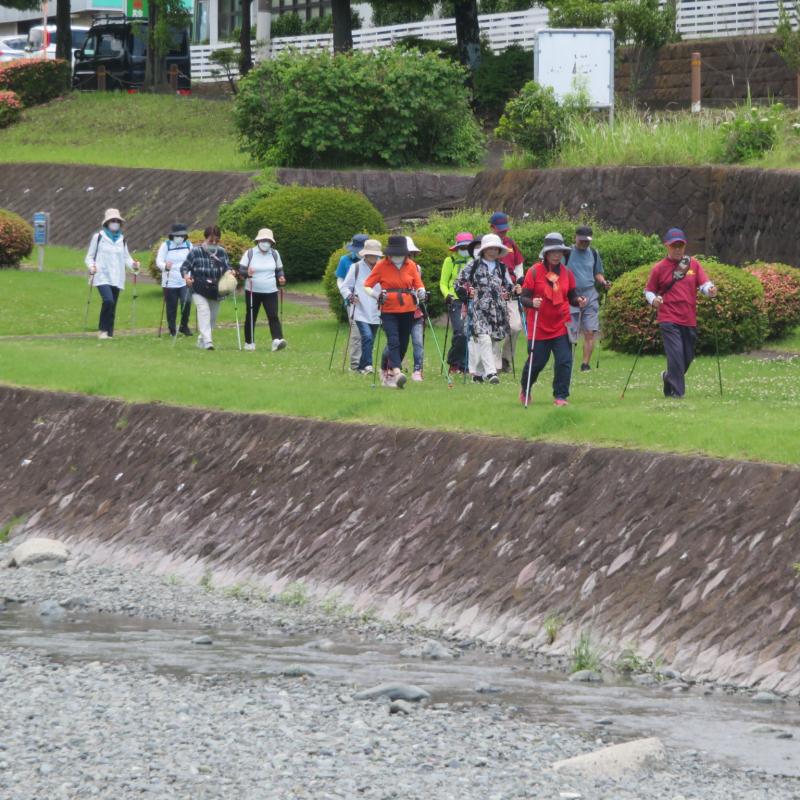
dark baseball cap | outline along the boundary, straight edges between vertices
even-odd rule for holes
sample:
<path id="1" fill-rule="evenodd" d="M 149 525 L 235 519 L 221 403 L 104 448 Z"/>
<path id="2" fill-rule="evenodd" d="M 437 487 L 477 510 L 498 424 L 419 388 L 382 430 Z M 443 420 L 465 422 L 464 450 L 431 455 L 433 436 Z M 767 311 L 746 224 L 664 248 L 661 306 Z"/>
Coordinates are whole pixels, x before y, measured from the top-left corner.
<path id="1" fill-rule="evenodd" d="M 678 228 L 670 228 L 666 233 L 662 242 L 666 245 L 670 245 L 678 242 L 687 243 L 687 238 L 684 232 Z"/>
<path id="2" fill-rule="evenodd" d="M 509 227 L 508 215 L 503 212 L 495 212 L 490 216 L 489 224 L 498 230 L 503 231 L 507 230 Z"/>
<path id="3" fill-rule="evenodd" d="M 590 241 L 592 240 L 592 234 L 593 232 L 591 226 L 579 226 L 576 230 L 576 239 L 584 239 Z"/>

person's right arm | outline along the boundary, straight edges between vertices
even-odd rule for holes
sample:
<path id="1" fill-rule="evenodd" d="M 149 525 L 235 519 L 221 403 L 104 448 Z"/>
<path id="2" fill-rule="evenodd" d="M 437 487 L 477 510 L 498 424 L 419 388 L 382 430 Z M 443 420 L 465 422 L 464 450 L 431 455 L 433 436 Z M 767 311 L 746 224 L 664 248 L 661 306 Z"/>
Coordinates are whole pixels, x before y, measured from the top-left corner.
<path id="1" fill-rule="evenodd" d="M 250 277 L 248 265 L 249 255 L 251 251 L 249 249 L 244 251 L 239 263 L 239 268 L 238 273 L 243 277 Z M 252 261 L 251 257 L 249 261 Z"/>
<path id="2" fill-rule="evenodd" d="M 355 289 L 355 265 L 352 265 L 348 271 L 339 288 L 340 293 L 346 303 L 349 300 Z"/>
<path id="3" fill-rule="evenodd" d="M 444 260 L 442 265 L 439 288 L 442 295 L 446 300 L 450 295 L 450 286 L 454 265 L 453 259 L 451 256 L 447 256 Z"/>
<path id="4" fill-rule="evenodd" d="M 85 261 L 86 266 L 90 274 L 95 274 L 97 270 L 94 256 L 97 248 L 97 239 L 100 235 L 100 233 L 96 233 L 91 237 L 88 249 L 86 254 Z"/>
<path id="5" fill-rule="evenodd" d="M 663 297 L 658 294 L 657 265 L 651 270 L 644 292 L 645 297 L 648 303 L 656 309 L 660 307 L 663 302 Z"/>
<path id="6" fill-rule="evenodd" d="M 542 298 L 535 296 L 534 292 L 535 286 L 535 266 L 529 269 L 524 278 L 522 286 L 522 291 L 520 297 L 520 303 L 527 308 L 540 309 L 542 302 Z"/>
<path id="7" fill-rule="evenodd" d="M 161 246 L 159 248 L 156 258 L 156 265 L 162 272 L 168 268 L 166 260 L 168 249 L 166 242 L 162 242 Z"/>

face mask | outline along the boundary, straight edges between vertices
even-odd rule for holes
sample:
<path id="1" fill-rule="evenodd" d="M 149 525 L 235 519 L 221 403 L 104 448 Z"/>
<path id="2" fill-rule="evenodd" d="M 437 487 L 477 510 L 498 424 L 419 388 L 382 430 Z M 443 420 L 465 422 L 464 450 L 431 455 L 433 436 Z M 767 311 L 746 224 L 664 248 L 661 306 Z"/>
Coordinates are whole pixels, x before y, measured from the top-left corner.
<path id="1" fill-rule="evenodd" d="M 458 255 L 462 257 L 468 257 L 469 255 L 469 250 L 465 248 L 459 248 L 457 251 Z"/>
<path id="2" fill-rule="evenodd" d="M 121 227 L 121 223 L 119 222 L 109 222 L 107 226 L 109 231 L 113 232 L 117 232 L 119 231 Z"/>
<path id="3" fill-rule="evenodd" d="M 173 240 L 174 244 L 179 246 L 183 244 L 185 241 L 185 237 L 179 236 L 175 236 L 177 237 L 173 237 Z"/>
<path id="4" fill-rule="evenodd" d="M 266 253 L 270 252 L 271 248 L 271 244 L 268 242 L 263 242 L 263 241 L 258 243 L 259 250 L 262 252 Z"/>
<path id="5" fill-rule="evenodd" d="M 393 264 L 397 267 L 402 267 L 403 264 L 405 260 L 405 257 L 401 256 L 397 256 L 399 257 L 391 257 L 390 259 Z"/>

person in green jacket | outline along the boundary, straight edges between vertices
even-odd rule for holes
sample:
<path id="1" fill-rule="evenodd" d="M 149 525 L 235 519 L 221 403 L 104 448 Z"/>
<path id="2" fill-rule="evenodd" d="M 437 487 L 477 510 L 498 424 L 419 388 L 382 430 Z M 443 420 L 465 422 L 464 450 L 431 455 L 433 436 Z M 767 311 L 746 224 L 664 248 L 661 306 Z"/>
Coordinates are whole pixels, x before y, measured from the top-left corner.
<path id="1" fill-rule="evenodd" d="M 442 265 L 440 283 L 440 291 L 445 299 L 452 331 L 452 344 L 447 354 L 447 358 L 450 373 L 461 373 L 465 370 L 466 341 L 463 328 L 464 302 L 457 296 L 454 285 L 462 268 L 472 259 L 472 249 L 475 244 L 475 239 L 470 232 L 458 232 L 455 237 L 455 244 L 449 248 L 452 254 L 445 258 Z"/>

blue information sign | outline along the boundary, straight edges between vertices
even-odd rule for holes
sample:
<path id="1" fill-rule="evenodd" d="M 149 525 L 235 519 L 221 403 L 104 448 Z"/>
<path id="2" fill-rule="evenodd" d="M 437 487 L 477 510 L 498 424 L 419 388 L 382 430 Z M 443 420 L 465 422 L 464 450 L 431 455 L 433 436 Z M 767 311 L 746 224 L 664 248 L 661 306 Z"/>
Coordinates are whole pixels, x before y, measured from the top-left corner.
<path id="1" fill-rule="evenodd" d="M 34 240 L 34 244 L 45 246 L 48 242 L 49 213 L 45 212 L 35 212 L 33 216 Z"/>

